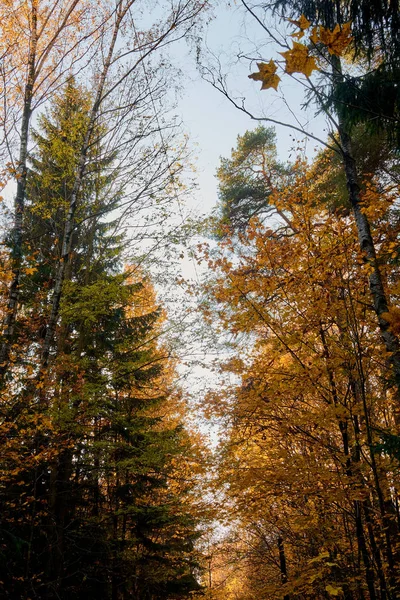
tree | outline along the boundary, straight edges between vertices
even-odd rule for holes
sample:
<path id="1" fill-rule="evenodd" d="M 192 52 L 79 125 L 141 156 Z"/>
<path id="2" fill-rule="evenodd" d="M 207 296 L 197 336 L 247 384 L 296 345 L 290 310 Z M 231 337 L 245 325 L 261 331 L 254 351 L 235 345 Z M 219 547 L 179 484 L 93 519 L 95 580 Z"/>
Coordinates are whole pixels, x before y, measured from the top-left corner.
<path id="1" fill-rule="evenodd" d="M 72 238 L 80 188 L 85 175 L 91 145 L 98 143 L 94 136 L 98 123 L 105 119 L 108 123 L 106 144 L 102 134 L 103 147 L 111 157 L 116 148 L 120 149 L 120 164 L 116 165 L 125 206 L 132 206 L 148 194 L 153 180 L 170 177 L 174 170 L 172 158 L 166 166 L 164 142 L 161 149 L 148 153 L 147 160 L 143 160 L 145 153 L 140 151 L 142 163 L 138 166 L 136 153 L 143 148 L 145 140 L 162 130 L 159 114 L 148 120 L 147 109 L 153 112 L 166 90 L 166 75 L 162 59 L 157 57 L 161 50 L 192 29 L 204 5 L 193 1 L 175 4 L 163 11 L 163 22 L 146 23 L 140 31 L 142 10 L 133 0 L 119 1 L 116 6 L 106 0 L 100 5 L 94 4 L 95 13 L 94 17 L 83 3 L 79 4 L 84 20 L 77 20 L 78 31 L 82 38 L 83 47 L 71 36 L 72 49 L 63 54 L 62 44 L 56 45 L 57 37 L 50 43 L 60 54 L 54 59 L 45 48 L 38 64 L 30 54 L 34 68 L 49 59 L 52 74 L 56 63 L 54 86 L 49 85 L 54 80 L 47 71 L 43 76 L 44 95 L 38 96 L 38 103 L 50 98 L 55 86 L 61 84 L 64 77 L 72 77 L 92 82 L 91 107 L 79 155 L 62 237 L 62 251 L 54 284 L 52 308 L 47 325 L 42 357 L 42 370 L 46 370 L 58 318 L 64 277 L 72 248 Z M 9 289 L 9 305 L 4 326 L 0 372 L 3 379 L 10 367 L 9 355 L 11 344 L 17 345 L 14 333 L 18 310 L 20 268 L 25 195 L 26 161 L 31 108 L 28 101 L 25 112 L 30 118 L 24 120 L 22 140 L 24 149 L 19 161 L 25 175 L 17 177 L 20 184 L 14 218 L 15 222 L 11 246 L 16 248 L 12 252 L 15 258 L 13 281 Z M 52 17 L 51 5 L 42 3 L 44 23 Z M 35 2 L 27 30 L 31 32 L 31 22 L 35 24 L 39 5 Z M 25 57 L 11 70 L 19 75 L 27 63 Z M 33 42 L 29 47 L 36 48 L 36 25 L 32 30 Z M 36 71 L 28 76 L 31 88 Z M 86 17 L 91 27 L 84 28 Z M 4 99 L 11 101 L 6 89 Z M 137 21 L 134 17 L 134 8 L 138 10 Z M 137 180 L 131 189 L 128 182 Z M 58 34 L 61 26 L 56 21 Z M 74 0 L 74 7 L 79 3 Z"/>
<path id="2" fill-rule="evenodd" d="M 18 363 L 18 376 L 2 403 L 4 453 L 2 457 L 2 542 L 9 551 L 2 554 L 0 566 L 4 588 L 11 597 L 71 598 L 103 597 L 115 600 L 121 598 L 183 598 L 200 587 L 197 581 L 198 558 L 194 543 L 198 536 L 198 518 L 192 491 L 197 480 L 199 453 L 182 424 L 186 407 L 176 386 L 174 367 L 168 348 L 159 342 L 163 317 L 150 282 L 135 265 L 122 271 L 122 239 L 112 221 L 102 218 L 104 205 L 111 207 L 109 164 L 99 144 L 92 146 L 86 158 L 87 169 L 79 189 L 79 206 L 75 215 L 81 227 L 73 229 L 73 253 L 63 283 L 54 355 L 45 373 L 41 372 L 43 336 L 34 335 L 47 320 L 52 282 L 57 275 L 61 234 L 69 208 L 68 191 L 73 187 L 85 124 L 90 119 L 90 96 L 71 79 L 39 123 L 40 130 L 34 134 L 37 144 L 27 182 L 27 229 L 24 260 L 27 264 L 21 284 L 25 320 L 20 320 L 19 340 L 24 344 L 25 360 Z M 38 254 L 31 248 L 38 239 Z"/>
<path id="3" fill-rule="evenodd" d="M 2 6 L 2 38 L 1 42 L 3 60 L 2 71 L 2 119 L 3 137 L 2 144 L 9 161 L 11 173 L 16 179 L 17 188 L 14 202 L 13 227 L 9 238 L 12 278 L 9 286 L 7 307 L 3 327 L 3 338 L 0 351 L 0 372 L 2 376 L 7 372 L 9 364 L 10 345 L 15 342 L 14 332 L 18 309 L 23 237 L 23 219 L 27 173 L 27 161 L 30 125 L 34 109 L 46 100 L 54 89 L 62 82 L 66 75 L 88 52 L 86 41 L 97 31 L 99 24 L 93 12 L 96 4 L 75 0 L 55 4 L 40 0 L 35 0 L 30 3 L 5 2 Z M 19 141 L 15 140 L 16 128 L 20 125 Z M 82 26 L 88 27 L 83 32 Z"/>
<path id="4" fill-rule="evenodd" d="M 232 358 L 221 365 L 221 370 L 240 379 L 209 396 L 210 410 L 225 422 L 219 457 L 220 487 L 225 495 L 226 517 L 232 521 L 233 538 L 229 555 L 245 582 L 238 594 L 239 599 L 308 597 L 383 598 L 398 597 L 397 548 L 399 536 L 397 522 L 397 464 L 379 441 L 396 429 L 397 397 L 381 383 L 387 378 L 387 366 L 382 358 L 382 343 L 376 340 L 374 317 L 365 280 L 359 277 L 359 268 L 366 268 L 356 242 L 355 227 L 344 210 L 333 210 L 320 191 L 329 188 L 330 157 L 308 167 L 299 161 L 293 168 L 294 181 L 269 197 L 269 204 L 284 212 L 292 227 L 284 229 L 253 218 L 239 243 L 227 237 L 221 243 L 220 253 L 208 256 L 216 274 L 209 283 L 207 308 L 236 346 Z M 379 233 L 383 272 L 394 299 L 398 295 L 394 277 L 398 266 L 388 263 L 398 225 L 390 185 L 384 192 L 379 177 L 366 182 L 362 197 L 364 210 Z"/>
<path id="5" fill-rule="evenodd" d="M 275 189 L 285 187 L 285 182 L 290 176 L 290 169 L 277 161 L 275 143 L 275 131 L 271 128 L 266 128 L 261 125 L 253 131 L 248 131 L 242 136 L 238 136 L 237 148 L 233 150 L 231 159 L 222 159 L 217 175 L 219 182 L 219 193 L 221 217 L 221 222 L 241 231 L 245 229 L 252 217 L 268 215 L 275 208 L 268 204 L 269 198 Z M 286 218 L 280 213 L 281 218 Z"/>
<path id="6" fill-rule="evenodd" d="M 248 77 L 262 82 L 262 90 L 276 89 L 280 79 L 278 71 L 290 76 L 300 75 L 309 96 L 325 114 L 331 129 L 329 142 L 321 142 L 341 157 L 345 173 L 349 201 L 357 227 L 357 235 L 364 259 L 370 266 L 368 277 L 371 296 L 380 330 L 393 371 L 392 382 L 399 395 L 400 385 L 400 349 L 398 337 L 387 318 L 391 310 L 378 258 L 370 221 L 362 208 L 360 184 L 352 147 L 352 131 L 355 124 L 370 121 L 369 116 L 365 118 L 355 115 L 365 110 L 359 105 L 352 109 L 352 100 L 347 104 L 345 93 L 351 96 L 354 82 L 353 72 L 356 66 L 362 70 L 363 65 L 357 52 L 363 44 L 371 53 L 375 39 L 369 35 L 372 25 L 362 10 L 365 5 L 349 3 L 339 4 L 330 2 L 312 3 L 304 2 L 314 20 L 324 14 L 328 20 L 311 22 L 303 14 L 296 14 L 297 20 L 288 19 L 297 29 L 290 38 L 273 34 L 265 19 L 267 11 L 260 5 L 261 16 L 257 12 L 257 6 L 252 8 L 243 2 L 244 6 L 263 28 L 265 32 L 283 51 L 284 64 L 272 59 L 268 62 L 264 59 L 258 63 L 258 71 Z M 396 68 L 398 42 L 396 37 L 398 14 L 397 8 L 384 2 L 380 10 L 374 3 L 373 21 L 380 23 L 381 28 L 378 37 L 385 37 L 387 43 L 382 48 L 382 53 L 377 60 L 384 70 L 390 63 L 390 68 Z M 280 124 L 301 132 L 313 139 L 318 139 L 296 123 L 284 123 L 269 117 L 257 117 L 247 109 L 244 103 L 239 104 L 229 93 L 225 79 L 220 73 L 214 74 L 207 68 L 206 73 L 213 84 L 238 108 L 257 120 Z M 378 122 L 383 129 L 389 120 L 396 129 L 398 121 L 397 110 L 393 103 L 390 115 L 372 113 L 372 120 Z M 298 3 L 273 3 L 275 7 L 284 5 L 293 17 L 297 12 Z M 343 23 L 341 19 L 349 15 L 348 6 L 358 17 L 353 25 L 349 22 Z M 335 18 L 336 7 L 339 15 L 334 27 L 329 20 Z M 316 83 L 312 75 L 318 72 L 323 76 Z M 390 77 L 382 76 L 391 88 Z M 361 79 L 369 77 L 364 71 Z M 397 96 L 397 83 L 393 85 Z M 346 54 L 347 62 L 342 59 Z"/>

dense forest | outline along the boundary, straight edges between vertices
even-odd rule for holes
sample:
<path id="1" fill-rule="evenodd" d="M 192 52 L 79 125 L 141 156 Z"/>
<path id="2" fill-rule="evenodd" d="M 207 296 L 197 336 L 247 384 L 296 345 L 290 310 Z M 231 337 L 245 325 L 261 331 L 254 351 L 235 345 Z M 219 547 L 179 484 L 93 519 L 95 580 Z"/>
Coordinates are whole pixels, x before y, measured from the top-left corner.
<path id="1" fill-rule="evenodd" d="M 400 600 L 400 162 L 400 10 L 396 0 L 281 0 L 250 4 L 243 0 L 236 9 L 258 30 L 263 42 L 253 53 L 241 52 L 235 57 L 250 73 L 234 85 L 255 91 L 263 111 L 255 112 L 245 96 L 233 91 L 221 61 L 208 60 L 202 33 L 217 6 L 195 0 L 146 3 L 138 0 L 3 0 L 0 5 L 0 114 L 1 198 L 0 297 L 0 599 L 195 600 Z M 191 161 L 182 127 L 173 114 L 173 88 L 181 75 L 167 52 L 187 39 L 208 88 L 248 118 L 248 131 L 237 136 L 235 148 L 215 166 L 219 197 L 212 215 L 184 220 L 183 197 L 194 193 L 185 177 Z M 181 376 L 193 348 L 214 356 L 203 390 Z M 183 254 L 190 255 L 198 278 L 171 275 Z M 290 129 L 297 140 L 289 157 L 277 152 L 280 131 Z M 288 81 L 302 91 L 297 114 L 289 110 Z M 323 133 L 301 118 L 302 111 L 311 111 L 326 123 Z M 187 313 L 193 330 L 178 330 Z M 307 153 L 302 140 L 312 140 L 316 150 Z M 177 290 L 171 299 L 164 281 Z"/>

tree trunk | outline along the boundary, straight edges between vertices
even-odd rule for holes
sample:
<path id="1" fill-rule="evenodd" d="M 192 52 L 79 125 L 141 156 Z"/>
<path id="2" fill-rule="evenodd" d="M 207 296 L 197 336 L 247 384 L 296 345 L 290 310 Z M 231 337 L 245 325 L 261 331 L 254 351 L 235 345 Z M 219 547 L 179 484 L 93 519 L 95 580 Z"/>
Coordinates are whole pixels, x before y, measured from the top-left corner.
<path id="1" fill-rule="evenodd" d="M 375 247 L 368 218 L 362 211 L 359 185 L 356 164 L 352 152 L 351 137 L 341 110 L 338 110 L 338 123 L 340 147 L 345 171 L 348 193 L 357 229 L 360 248 L 363 253 L 366 263 L 370 266 L 369 285 L 374 309 L 377 316 L 383 342 L 388 353 L 395 384 L 397 405 L 395 409 L 396 425 L 400 427 L 400 345 L 398 337 L 391 331 L 389 323 L 384 316 L 389 311 L 389 306 L 376 253 Z M 340 58 L 332 55 L 333 81 L 343 83 L 343 79 Z"/>
<path id="2" fill-rule="evenodd" d="M 36 75 L 37 30 L 37 5 L 32 2 L 31 17 L 31 35 L 29 49 L 27 71 L 20 136 L 20 151 L 17 172 L 17 189 L 14 204 L 14 224 L 12 234 L 11 258 L 12 272 L 12 278 L 8 295 L 7 310 L 3 327 L 3 338 L 0 350 L 0 377 L 3 378 L 8 369 L 10 356 L 10 347 L 13 342 L 15 333 L 15 325 L 18 307 L 19 295 L 19 288 L 22 260 L 23 224 L 23 217 L 25 202 L 29 130 L 32 108 L 33 88 Z"/>
<path id="3" fill-rule="evenodd" d="M 283 585 L 287 584 L 288 579 L 287 574 L 287 569 L 286 558 L 284 548 L 283 539 L 279 536 L 278 541 L 279 561 L 281 576 L 281 580 Z M 284 596 L 284 600 L 289 600 L 289 596 L 290 595 L 286 594 Z"/>
<path id="4" fill-rule="evenodd" d="M 68 263 L 69 262 L 72 245 L 72 236 L 74 228 L 74 219 L 78 201 L 78 197 L 86 171 L 87 154 L 91 143 L 97 117 L 102 100 L 107 75 L 110 68 L 121 23 L 127 9 L 122 9 L 120 3 L 107 56 L 104 65 L 103 70 L 100 76 L 95 100 L 91 112 L 88 126 L 84 141 L 81 150 L 79 163 L 76 176 L 71 195 L 69 207 L 65 223 L 61 255 L 55 279 L 55 283 L 52 300 L 52 307 L 46 330 L 46 334 L 43 346 L 41 360 L 41 371 L 47 367 L 51 345 L 53 341 L 57 324 L 62 293 L 62 288 Z"/>

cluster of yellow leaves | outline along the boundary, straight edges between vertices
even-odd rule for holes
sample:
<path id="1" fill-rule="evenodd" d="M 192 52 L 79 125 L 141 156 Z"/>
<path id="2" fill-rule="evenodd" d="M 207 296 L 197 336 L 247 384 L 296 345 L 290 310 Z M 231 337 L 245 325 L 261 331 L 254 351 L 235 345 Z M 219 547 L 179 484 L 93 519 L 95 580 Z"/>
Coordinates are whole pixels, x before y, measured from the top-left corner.
<path id="1" fill-rule="evenodd" d="M 242 574 L 243 592 L 226 567 L 222 574 L 235 585 L 239 599 L 297 597 L 343 597 L 345 586 L 353 591 L 366 588 L 364 572 L 353 568 L 357 545 L 353 513 L 355 503 L 367 505 L 371 497 L 377 499 L 369 457 L 370 446 L 358 394 L 359 379 L 357 361 L 361 362 L 363 375 L 369 383 L 365 396 L 369 419 L 378 427 L 394 426 L 395 404 L 380 383 L 387 373 L 382 360 L 382 345 L 376 333 L 376 317 L 370 306 L 363 256 L 358 249 L 354 225 L 342 211 L 330 209 L 321 191 L 319 178 L 331 178 L 334 173 L 327 160 L 323 170 L 318 160 L 312 169 L 299 162 L 296 166 L 296 181 L 270 195 L 270 204 L 284 212 L 288 223 L 287 236 L 252 219 L 239 248 L 225 243 L 221 260 L 213 260 L 217 279 L 212 282 L 212 293 L 225 329 L 237 336 L 237 354 L 221 366 L 221 376 L 226 378 L 226 388 L 206 398 L 214 416 L 229 416 L 230 429 L 221 445 L 220 478 L 226 494 L 235 511 L 237 535 L 243 545 L 237 558 L 234 548 L 227 550 Z M 376 223 L 382 246 L 396 251 L 394 232 L 385 229 L 384 221 L 390 218 L 390 189 L 385 191 L 380 187 L 382 210 Z M 391 495 L 385 477 L 399 485 L 398 473 L 391 470 L 389 457 L 383 453 L 373 458 L 378 461 L 384 494 Z M 283 585 L 278 563 L 280 536 L 283 540 L 289 579 Z M 392 309 L 383 317 L 400 331 L 400 310 Z M 365 204 L 376 201 L 376 187 L 369 185 L 364 198 Z M 394 286 L 393 268 L 388 282 L 391 295 L 400 293 L 400 285 Z M 376 514 L 372 525 L 377 535 L 381 529 L 381 518 Z M 261 542 L 265 530 L 268 534 L 268 552 Z M 358 339 L 360 354 L 352 342 Z M 380 440 L 373 431 L 373 444 Z M 231 374 L 237 379 L 228 383 Z M 381 417 L 388 414 L 389 422 Z"/>
<path id="2" fill-rule="evenodd" d="M 338 23 L 333 30 L 330 30 L 321 26 L 313 28 L 310 39 L 314 44 L 321 43 L 325 45 L 331 55 L 342 56 L 352 42 L 351 25 L 351 21 L 340 26 Z"/>
<path id="3" fill-rule="evenodd" d="M 313 27 L 309 40 L 315 45 L 320 42 L 327 47 L 328 51 L 331 55 L 342 56 L 348 49 L 352 41 L 351 26 L 351 21 L 340 26 L 338 23 L 333 30 L 328 29 L 322 26 Z M 310 52 L 308 47 L 298 41 L 293 41 L 293 47 L 286 51 L 279 53 L 285 58 L 285 72 L 288 74 L 298 73 L 310 77 L 313 71 L 319 69 L 316 59 Z M 259 71 L 248 76 L 251 79 L 262 82 L 262 90 L 272 88 L 276 90 L 281 79 L 277 74 L 277 65 L 272 59 L 267 63 L 261 62 L 257 64 Z M 311 22 L 302 14 L 299 20 L 295 20 L 289 19 L 290 22 L 298 27 L 299 31 L 292 33 L 290 36 L 299 40 L 304 37 L 306 30 L 310 28 Z"/>

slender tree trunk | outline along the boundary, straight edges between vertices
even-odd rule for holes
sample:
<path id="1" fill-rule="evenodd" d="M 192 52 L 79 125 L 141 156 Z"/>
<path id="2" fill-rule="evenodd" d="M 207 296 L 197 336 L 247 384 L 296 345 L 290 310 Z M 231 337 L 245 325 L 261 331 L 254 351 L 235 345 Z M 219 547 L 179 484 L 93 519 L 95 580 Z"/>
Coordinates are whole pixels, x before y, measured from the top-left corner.
<path id="1" fill-rule="evenodd" d="M 15 336 L 15 328 L 20 290 L 19 289 L 22 260 L 23 226 L 27 172 L 27 166 L 29 131 L 32 109 L 33 90 L 36 74 L 37 30 L 37 4 L 32 1 L 31 16 L 31 35 L 29 49 L 27 71 L 20 136 L 20 151 L 17 172 L 17 189 L 14 204 L 14 223 L 12 234 L 11 262 L 12 266 L 12 279 L 9 290 L 6 315 L 3 327 L 3 338 L 0 350 L 0 375 L 2 379 L 9 368 L 10 348 Z"/>
<path id="2" fill-rule="evenodd" d="M 374 574 L 366 543 L 362 520 L 361 505 L 360 501 L 356 500 L 353 503 L 355 516 L 356 532 L 358 544 L 363 560 L 365 570 L 365 574 L 370 600 L 376 600 L 377 598 L 374 580 Z"/>
<path id="3" fill-rule="evenodd" d="M 62 289 L 67 266 L 69 262 L 72 245 L 72 236 L 75 224 L 74 220 L 78 201 L 78 196 L 85 176 L 87 163 L 87 157 L 103 95 L 106 79 L 111 65 L 117 39 L 122 20 L 126 12 L 121 6 L 120 1 L 114 26 L 113 33 L 108 52 L 99 81 L 96 95 L 91 112 L 88 126 L 84 141 L 81 150 L 77 173 L 71 195 L 69 207 L 65 223 L 61 255 L 55 279 L 55 283 L 52 300 L 52 307 L 46 330 L 46 334 L 42 350 L 41 365 L 42 372 L 47 366 L 50 352 L 50 348 L 53 341 L 57 324 L 62 294 Z"/>
<path id="4" fill-rule="evenodd" d="M 281 581 L 284 586 L 287 583 L 288 579 L 287 570 L 286 557 L 284 549 L 284 545 L 283 540 L 280 536 L 278 540 L 279 562 L 281 575 Z M 290 595 L 286 594 L 284 596 L 284 600 L 289 600 L 289 596 Z"/>
<path id="5" fill-rule="evenodd" d="M 394 380 L 396 388 L 397 405 L 395 409 L 397 426 L 400 427 L 400 345 L 398 337 L 391 331 L 389 322 L 383 316 L 389 311 L 389 306 L 376 253 L 375 247 L 368 218 L 362 210 L 359 184 L 356 166 L 352 150 L 351 138 L 342 111 L 338 109 L 339 138 L 349 197 L 357 229 L 360 248 L 371 271 L 369 275 L 369 286 L 375 312 L 377 316 L 382 338 L 389 356 L 389 360 L 392 367 Z M 334 82 L 343 83 L 340 57 L 332 56 L 333 78 Z"/>

